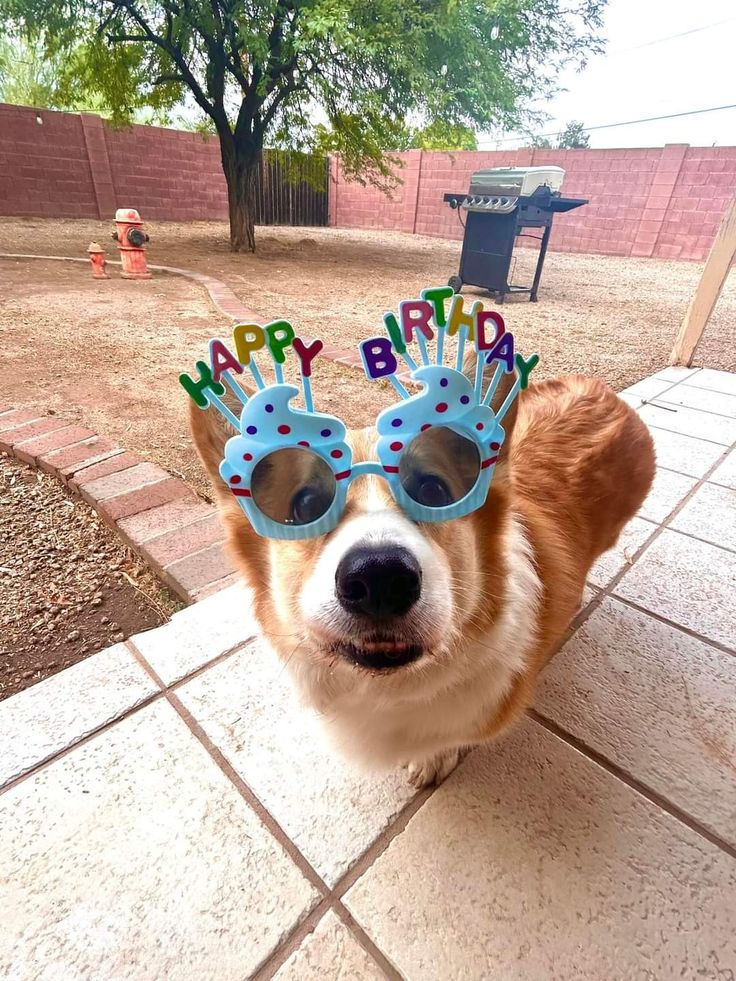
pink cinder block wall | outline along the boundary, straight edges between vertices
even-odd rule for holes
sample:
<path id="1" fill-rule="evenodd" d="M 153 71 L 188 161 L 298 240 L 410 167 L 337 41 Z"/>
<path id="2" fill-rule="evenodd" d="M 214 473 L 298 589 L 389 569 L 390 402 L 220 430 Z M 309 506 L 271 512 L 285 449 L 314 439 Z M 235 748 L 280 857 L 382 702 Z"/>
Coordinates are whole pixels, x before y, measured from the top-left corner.
<path id="1" fill-rule="evenodd" d="M 347 182 L 333 162 L 330 223 L 342 227 L 395 230 L 451 239 L 461 239 L 463 232 L 456 213 L 441 201 L 445 191 L 467 191 L 471 174 L 482 167 L 559 165 L 567 171 L 562 191 L 566 196 L 588 198 L 590 204 L 555 218 L 550 248 L 557 251 L 702 260 L 706 257 L 730 197 L 736 192 L 736 147 L 700 148 L 677 144 L 658 148 L 583 150 L 568 151 L 533 149 L 510 151 L 457 152 L 413 151 L 397 155 L 404 166 L 396 169 L 404 183 L 389 198 L 374 188 Z M 412 200 L 417 200 L 413 220 L 410 212 Z"/>
<path id="2" fill-rule="evenodd" d="M 703 148 L 677 144 L 659 148 L 563 151 L 534 149 L 452 153 L 414 150 L 399 155 L 401 183 L 390 197 L 372 187 L 346 180 L 338 159 L 331 160 L 329 194 L 330 223 L 342 227 L 390 230 L 454 239 L 463 237 L 457 215 L 441 202 L 444 191 L 466 191 L 472 172 L 483 167 L 556 164 L 566 169 L 564 194 L 591 199 L 589 205 L 555 219 L 550 248 L 562 251 L 701 260 L 706 256 L 730 197 L 736 192 L 736 147 Z M 64 113 L 0 104 L 0 215 L 110 218 L 119 204 L 137 207 L 147 219 L 166 220 L 227 219 L 227 197 L 217 139 L 204 140 L 196 134 L 144 125 L 115 129 L 94 114 Z"/>

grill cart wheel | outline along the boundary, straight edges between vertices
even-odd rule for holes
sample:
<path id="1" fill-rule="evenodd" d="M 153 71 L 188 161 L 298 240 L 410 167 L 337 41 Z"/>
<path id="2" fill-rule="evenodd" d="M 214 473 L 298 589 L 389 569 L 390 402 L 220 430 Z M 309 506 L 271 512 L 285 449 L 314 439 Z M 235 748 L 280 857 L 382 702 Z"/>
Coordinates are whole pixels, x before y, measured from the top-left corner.
<path id="1" fill-rule="evenodd" d="M 461 291 L 463 284 L 463 280 L 458 276 L 452 276 L 448 281 L 448 285 L 452 288 L 455 294 L 457 294 Z"/>

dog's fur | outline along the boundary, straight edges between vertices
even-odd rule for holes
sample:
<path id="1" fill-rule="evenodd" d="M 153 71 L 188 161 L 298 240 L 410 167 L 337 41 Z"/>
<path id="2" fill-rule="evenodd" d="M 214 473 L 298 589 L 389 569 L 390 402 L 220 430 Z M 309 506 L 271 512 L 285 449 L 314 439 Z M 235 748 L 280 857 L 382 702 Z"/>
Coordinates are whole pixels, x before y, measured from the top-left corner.
<path id="1" fill-rule="evenodd" d="M 213 412 L 192 411 L 192 430 L 199 453 L 211 476 L 232 551 L 255 596 L 255 609 L 265 636 L 284 661 L 303 698 L 329 721 L 328 730 L 347 753 L 375 766 L 409 765 L 411 780 L 419 786 L 442 778 L 453 769 L 462 748 L 495 736 L 528 706 L 537 675 L 553 653 L 577 610 L 587 575 L 596 558 L 615 544 L 622 529 L 642 504 L 654 476 L 654 449 L 648 431 L 635 412 L 599 380 L 572 376 L 531 385 L 504 420 L 507 436 L 485 505 L 465 518 L 440 524 L 418 525 L 401 514 L 381 477 L 362 477 L 350 486 L 347 508 L 337 529 L 326 537 L 296 542 L 271 541 L 257 536 L 217 473 L 226 437 Z M 401 545 L 414 555 L 422 569 L 422 596 L 396 627 L 397 640 L 420 644 L 425 654 L 417 660 L 394 670 L 366 671 L 344 656 L 347 644 L 369 640 L 363 628 L 340 606 L 335 593 L 336 566 L 349 547 L 374 543 Z M 374 429 L 350 432 L 355 461 L 374 459 Z M 499 405 L 508 387 L 502 384 L 495 402 Z"/>

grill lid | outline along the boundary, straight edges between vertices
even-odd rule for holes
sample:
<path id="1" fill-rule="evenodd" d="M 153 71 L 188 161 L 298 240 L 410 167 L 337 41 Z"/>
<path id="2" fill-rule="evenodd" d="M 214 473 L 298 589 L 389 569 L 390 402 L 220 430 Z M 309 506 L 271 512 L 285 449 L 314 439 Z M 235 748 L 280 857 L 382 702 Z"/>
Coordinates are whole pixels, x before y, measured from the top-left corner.
<path id="1" fill-rule="evenodd" d="M 545 167 L 493 168 L 477 171 L 472 175 L 468 194 L 470 198 L 477 197 L 517 198 L 521 196 L 529 196 L 545 185 L 554 193 L 560 191 L 565 174 L 562 168 L 554 166 Z"/>

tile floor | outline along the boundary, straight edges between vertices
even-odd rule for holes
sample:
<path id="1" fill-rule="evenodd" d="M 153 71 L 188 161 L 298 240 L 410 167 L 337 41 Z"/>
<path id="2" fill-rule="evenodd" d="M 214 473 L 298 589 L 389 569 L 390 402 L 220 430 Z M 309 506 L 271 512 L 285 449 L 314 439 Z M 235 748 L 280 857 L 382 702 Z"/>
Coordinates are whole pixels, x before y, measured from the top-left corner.
<path id="1" fill-rule="evenodd" d="M 0 976 L 15 981 L 228 981 L 232 979 L 515 979 L 734 978 L 736 966 L 736 375 L 670 367 L 622 393 L 652 426 L 660 457 L 653 493 L 614 549 L 596 564 L 573 632 L 542 678 L 534 710 L 499 744 L 474 750 L 439 789 L 415 794 L 398 773 L 369 777 L 330 754 L 312 717 L 295 707 L 281 667 L 254 637 L 248 593 L 237 585 L 176 615 L 170 624 L 122 643 L 0 704 Z"/>

